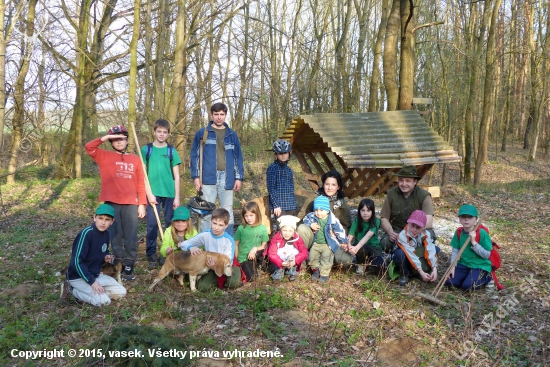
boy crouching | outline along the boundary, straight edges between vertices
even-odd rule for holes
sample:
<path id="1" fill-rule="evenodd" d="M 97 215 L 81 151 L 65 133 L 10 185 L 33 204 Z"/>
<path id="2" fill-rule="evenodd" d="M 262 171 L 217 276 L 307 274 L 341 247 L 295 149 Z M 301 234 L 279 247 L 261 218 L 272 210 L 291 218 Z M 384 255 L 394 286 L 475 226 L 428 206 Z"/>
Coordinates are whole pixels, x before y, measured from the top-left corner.
<path id="1" fill-rule="evenodd" d="M 108 247 L 110 240 L 108 229 L 113 223 L 115 214 L 113 207 L 107 204 L 101 204 L 97 209 L 94 216 L 94 223 L 81 231 L 76 237 L 73 243 L 70 263 L 66 275 L 67 279 L 61 286 L 61 301 L 65 304 L 70 298 L 71 294 L 80 301 L 99 307 L 111 304 L 111 298 L 120 298 L 126 296 L 126 289 L 113 278 L 101 273 L 103 262 L 113 263 L 115 257 L 109 253 Z"/>
<path id="2" fill-rule="evenodd" d="M 225 231 L 229 224 L 230 216 L 229 212 L 223 208 L 217 208 L 212 212 L 210 230 L 199 234 L 192 238 L 181 243 L 180 248 L 185 251 L 190 251 L 192 255 L 197 255 L 202 252 L 201 247 L 206 251 L 219 253 L 227 255 L 231 262 L 234 263 L 235 246 L 234 239 L 228 234 Z M 237 288 L 242 285 L 240 268 L 237 266 L 232 266 L 233 274 L 230 278 L 225 275 L 218 277 L 214 271 L 210 270 L 196 282 L 198 291 L 205 291 L 216 286 L 221 289 L 225 288 Z M 215 265 L 215 258 L 208 256 L 205 264 L 212 270 Z"/>

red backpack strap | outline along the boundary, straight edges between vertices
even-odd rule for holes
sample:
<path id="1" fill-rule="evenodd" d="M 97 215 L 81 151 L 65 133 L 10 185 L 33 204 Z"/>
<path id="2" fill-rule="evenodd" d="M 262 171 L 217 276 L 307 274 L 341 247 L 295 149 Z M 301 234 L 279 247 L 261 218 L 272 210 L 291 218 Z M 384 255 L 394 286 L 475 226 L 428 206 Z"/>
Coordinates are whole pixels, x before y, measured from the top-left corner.
<path id="1" fill-rule="evenodd" d="M 481 224 L 476 231 L 476 242 L 478 242 L 479 244 L 480 238 L 480 230 L 483 229 L 485 230 L 487 234 L 489 234 L 489 230 L 485 225 Z M 459 239 L 462 232 L 464 232 L 464 228 L 463 227 L 459 227 L 457 230 L 457 234 Z"/>
<path id="2" fill-rule="evenodd" d="M 498 290 L 500 290 L 504 289 L 504 285 L 500 284 L 496 275 L 496 270 L 493 269 L 491 273 L 492 275 L 493 280 Z"/>

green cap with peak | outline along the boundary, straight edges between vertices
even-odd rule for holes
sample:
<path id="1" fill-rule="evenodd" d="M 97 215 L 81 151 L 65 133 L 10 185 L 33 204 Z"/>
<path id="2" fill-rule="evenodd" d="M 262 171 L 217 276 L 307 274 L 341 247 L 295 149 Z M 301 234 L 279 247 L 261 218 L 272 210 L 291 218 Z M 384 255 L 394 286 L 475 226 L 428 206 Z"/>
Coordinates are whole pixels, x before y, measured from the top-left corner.
<path id="1" fill-rule="evenodd" d="M 459 210 L 458 215 L 459 217 L 463 215 L 468 215 L 474 217 L 479 217 L 478 211 L 476 207 L 474 205 L 468 204 L 464 204 L 466 205 L 461 206 Z"/>
<path id="2" fill-rule="evenodd" d="M 96 209 L 95 214 L 96 215 L 108 215 L 114 218 L 115 214 L 114 208 L 111 206 L 107 204 L 102 204 Z"/>

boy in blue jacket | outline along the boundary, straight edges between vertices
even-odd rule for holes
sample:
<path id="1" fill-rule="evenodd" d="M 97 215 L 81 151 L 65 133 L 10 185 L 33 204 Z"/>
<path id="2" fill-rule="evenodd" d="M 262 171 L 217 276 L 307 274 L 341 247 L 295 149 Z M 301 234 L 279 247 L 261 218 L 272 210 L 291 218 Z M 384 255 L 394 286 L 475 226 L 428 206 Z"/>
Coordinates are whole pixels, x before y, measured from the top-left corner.
<path id="1" fill-rule="evenodd" d="M 61 285 L 61 302 L 65 304 L 70 298 L 71 294 L 79 300 L 98 307 L 111 304 L 111 297 L 117 299 L 126 296 L 126 289 L 113 278 L 101 273 L 103 262 L 113 263 L 115 257 L 109 253 L 108 247 L 111 239 L 107 229 L 113 224 L 115 213 L 114 208 L 107 204 L 101 204 L 95 212 L 94 223 L 81 231 L 76 237 L 73 243 L 70 263 L 66 274 L 67 280 Z"/>
<path id="2" fill-rule="evenodd" d="M 219 199 L 219 207 L 225 208 L 230 214 L 229 224 L 226 230 L 228 234 L 233 235 L 234 216 L 233 211 L 233 193 L 238 192 L 241 188 L 244 177 L 244 165 L 240 142 L 236 132 L 230 128 L 225 121 L 228 109 L 224 103 L 215 103 L 211 108 L 211 115 L 212 119 L 205 128 L 200 129 L 195 135 L 190 154 L 191 164 L 190 170 L 194 186 L 198 193 L 202 191 L 202 199 L 214 203 Z M 200 231 L 206 231 L 210 229 L 210 223 L 211 215 L 206 215 L 201 218 Z M 202 166 L 202 172 L 200 165 L 200 153 L 203 149 Z"/>
<path id="3" fill-rule="evenodd" d="M 309 264 L 313 270 L 313 274 L 312 279 L 323 283 L 327 281 L 333 264 L 335 255 L 341 257 L 341 254 L 347 250 L 347 239 L 344 228 L 336 217 L 331 213 L 329 199 L 325 196 L 318 196 L 314 201 L 314 212 L 308 214 L 303 218 L 303 223 L 311 228 L 314 235 L 313 244 L 309 251 Z"/>

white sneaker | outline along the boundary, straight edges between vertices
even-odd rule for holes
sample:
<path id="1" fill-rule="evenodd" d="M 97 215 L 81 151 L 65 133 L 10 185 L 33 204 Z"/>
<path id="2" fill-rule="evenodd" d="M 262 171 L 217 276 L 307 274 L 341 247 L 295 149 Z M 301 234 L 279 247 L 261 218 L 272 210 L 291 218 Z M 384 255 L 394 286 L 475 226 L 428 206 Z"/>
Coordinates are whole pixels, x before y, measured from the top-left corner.
<path id="1" fill-rule="evenodd" d="M 362 275 L 363 274 L 364 274 L 365 267 L 364 264 L 357 264 L 356 267 L 356 274 Z"/>

